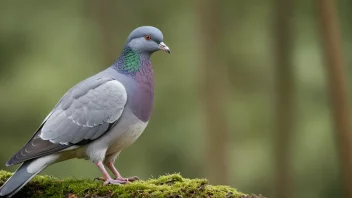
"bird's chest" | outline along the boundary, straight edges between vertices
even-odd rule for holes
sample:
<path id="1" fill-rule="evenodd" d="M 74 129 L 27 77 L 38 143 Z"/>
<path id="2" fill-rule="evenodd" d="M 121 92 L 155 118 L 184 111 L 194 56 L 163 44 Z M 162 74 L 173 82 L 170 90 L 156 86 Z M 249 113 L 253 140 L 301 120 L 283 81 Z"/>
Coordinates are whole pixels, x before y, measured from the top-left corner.
<path id="1" fill-rule="evenodd" d="M 138 139 L 138 138 L 142 133 L 146 127 L 148 123 L 149 122 L 144 122 L 139 120 L 132 124 L 127 125 L 123 131 L 121 131 L 121 127 L 114 127 L 111 132 L 110 135 L 111 144 L 107 152 L 107 154 L 118 152 L 129 146 Z"/>
<path id="2" fill-rule="evenodd" d="M 128 102 L 134 115 L 143 121 L 148 121 L 151 115 L 154 99 L 154 80 L 152 71 L 141 71 L 144 73 L 137 73 L 136 76 L 136 83 L 134 91 L 129 98 Z"/>

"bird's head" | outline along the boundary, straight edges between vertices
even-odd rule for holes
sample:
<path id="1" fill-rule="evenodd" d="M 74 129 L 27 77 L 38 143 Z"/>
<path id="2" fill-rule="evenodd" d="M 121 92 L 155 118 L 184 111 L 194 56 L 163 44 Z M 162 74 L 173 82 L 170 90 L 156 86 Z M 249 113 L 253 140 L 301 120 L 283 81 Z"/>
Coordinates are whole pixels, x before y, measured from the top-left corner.
<path id="1" fill-rule="evenodd" d="M 163 36 L 162 32 L 158 29 L 154 27 L 150 26 L 142 26 L 133 30 L 130 34 L 126 42 L 125 47 L 129 47 L 130 48 L 134 51 L 140 53 L 148 53 L 150 54 L 156 51 L 161 50 L 162 50 L 170 54 L 170 50 L 168 46 L 164 43 L 163 42 Z"/>

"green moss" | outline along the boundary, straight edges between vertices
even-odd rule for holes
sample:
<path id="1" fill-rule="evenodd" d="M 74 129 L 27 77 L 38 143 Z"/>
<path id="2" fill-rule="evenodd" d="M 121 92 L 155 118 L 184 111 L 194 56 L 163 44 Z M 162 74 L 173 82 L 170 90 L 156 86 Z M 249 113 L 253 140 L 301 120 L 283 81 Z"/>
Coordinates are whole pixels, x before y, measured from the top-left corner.
<path id="1" fill-rule="evenodd" d="M 171 197 L 175 198 L 188 197 L 211 197 L 244 198 L 250 198 L 261 197 L 263 196 L 247 195 L 242 193 L 233 188 L 226 186 L 215 186 L 209 185 L 207 179 L 188 179 L 184 178 L 179 174 L 170 174 L 154 179 L 150 179 L 146 181 L 138 181 L 128 184 L 119 186 L 117 185 L 111 185 L 103 186 L 101 181 L 85 180 L 81 180 L 69 178 L 62 180 L 49 176 L 37 176 L 25 186 L 22 190 L 17 193 L 15 197 L 41 198 L 46 197 L 51 197 L 55 198 L 64 197 L 77 198 L 75 197 L 95 198 L 102 197 L 107 198 L 120 197 L 118 198 L 129 197 Z M 0 186 L 13 174 L 5 171 L 0 171 Z"/>

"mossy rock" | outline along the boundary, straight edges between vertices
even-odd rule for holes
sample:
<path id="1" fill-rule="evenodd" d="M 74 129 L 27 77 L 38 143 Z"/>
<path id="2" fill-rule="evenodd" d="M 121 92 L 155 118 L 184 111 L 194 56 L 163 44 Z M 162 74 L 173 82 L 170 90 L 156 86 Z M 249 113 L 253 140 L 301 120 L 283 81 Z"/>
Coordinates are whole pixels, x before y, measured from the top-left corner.
<path id="1" fill-rule="evenodd" d="M 150 198 L 165 197 L 179 198 L 190 197 L 204 197 L 209 198 L 213 197 L 236 198 L 261 198 L 263 196 L 249 195 L 239 192 L 235 189 L 227 186 L 215 186 L 209 185 L 207 179 L 190 179 L 184 178 L 179 174 L 172 174 L 168 175 L 162 176 L 156 179 L 150 179 L 146 181 L 138 181 L 124 185 L 111 185 L 103 186 L 101 181 L 86 180 L 67 178 L 62 180 L 51 176 L 37 176 L 13 197 L 41 198 L 45 197 L 60 198 L 58 197 L 75 198 L 81 197 L 88 198 L 108 198 L 143 197 Z M 5 171 L 0 171 L 0 186 L 13 174 Z"/>

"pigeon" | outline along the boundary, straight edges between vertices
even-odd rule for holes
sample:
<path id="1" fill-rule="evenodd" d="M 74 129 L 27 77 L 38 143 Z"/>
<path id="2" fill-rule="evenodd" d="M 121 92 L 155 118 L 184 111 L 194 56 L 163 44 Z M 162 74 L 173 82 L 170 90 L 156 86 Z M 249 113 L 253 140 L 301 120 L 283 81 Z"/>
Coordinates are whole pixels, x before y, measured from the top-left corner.
<path id="1" fill-rule="evenodd" d="M 139 179 L 135 176 L 128 178 L 123 178 L 114 165 L 115 160 L 121 151 L 133 143 L 142 133 L 147 126 L 152 112 L 154 96 L 154 75 L 150 58 L 154 52 L 161 50 L 170 54 L 170 49 L 163 41 L 163 33 L 158 29 L 151 26 L 142 26 L 133 30 L 128 37 L 120 56 L 110 67 L 80 82 L 67 91 L 44 120 L 28 142 L 11 159 L 7 161 L 6 166 L 22 163 L 15 173 L 0 188 L 0 196 L 10 197 L 14 195 L 36 175 L 48 166 L 58 162 L 74 158 L 90 160 L 100 169 L 103 175 L 104 185 L 112 184 L 121 185 Z M 113 173 L 114 178 L 108 174 L 106 167 Z"/>

